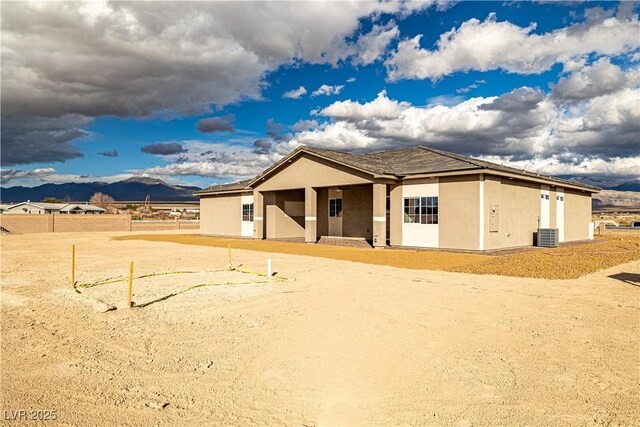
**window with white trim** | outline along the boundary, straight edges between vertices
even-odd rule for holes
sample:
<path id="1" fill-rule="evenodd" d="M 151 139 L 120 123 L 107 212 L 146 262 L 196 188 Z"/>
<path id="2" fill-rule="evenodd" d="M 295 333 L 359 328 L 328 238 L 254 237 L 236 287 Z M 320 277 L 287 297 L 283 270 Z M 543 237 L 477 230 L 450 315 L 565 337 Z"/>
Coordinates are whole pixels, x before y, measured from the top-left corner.
<path id="1" fill-rule="evenodd" d="M 404 223 L 433 224 L 438 224 L 438 197 L 414 197 L 410 198 L 404 198 Z"/>
<path id="2" fill-rule="evenodd" d="M 254 205 L 255 204 L 252 203 L 248 204 L 242 204 L 242 221 L 250 222 L 254 221 Z"/>

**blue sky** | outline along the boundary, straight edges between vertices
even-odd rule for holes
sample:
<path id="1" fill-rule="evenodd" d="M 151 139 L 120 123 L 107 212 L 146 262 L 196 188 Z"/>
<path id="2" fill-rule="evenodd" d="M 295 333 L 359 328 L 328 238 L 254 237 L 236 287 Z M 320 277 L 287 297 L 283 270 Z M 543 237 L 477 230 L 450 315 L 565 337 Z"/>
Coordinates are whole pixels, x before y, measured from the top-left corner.
<path id="1" fill-rule="evenodd" d="M 301 144 L 356 151 L 391 149 L 423 144 L 533 170 L 609 184 L 640 180 L 640 100 L 639 91 L 640 30 L 637 3 L 604 3 L 472 2 L 421 4 L 409 3 L 324 3 L 305 8 L 303 4 L 258 2 L 245 4 L 160 2 L 124 4 L 103 3 L 55 5 L 11 4 L 3 6 L 2 145 L 3 185 L 36 185 L 46 182 L 114 181 L 134 175 L 156 176 L 169 182 L 202 186 L 250 177 Z M 226 129 L 202 133 L 197 123 L 212 118 Z M 284 95 L 301 87 L 306 92 L 295 99 Z M 313 95 L 323 84 L 332 93 Z"/>

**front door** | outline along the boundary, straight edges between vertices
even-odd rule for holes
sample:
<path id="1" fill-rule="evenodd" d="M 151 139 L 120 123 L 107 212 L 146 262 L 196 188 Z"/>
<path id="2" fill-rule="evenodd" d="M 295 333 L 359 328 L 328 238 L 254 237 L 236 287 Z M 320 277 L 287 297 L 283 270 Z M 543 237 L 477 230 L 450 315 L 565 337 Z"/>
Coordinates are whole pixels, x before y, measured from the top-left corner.
<path id="1" fill-rule="evenodd" d="M 335 236 L 342 237 L 342 198 L 329 198 L 329 209 L 328 228 L 329 236 Z"/>

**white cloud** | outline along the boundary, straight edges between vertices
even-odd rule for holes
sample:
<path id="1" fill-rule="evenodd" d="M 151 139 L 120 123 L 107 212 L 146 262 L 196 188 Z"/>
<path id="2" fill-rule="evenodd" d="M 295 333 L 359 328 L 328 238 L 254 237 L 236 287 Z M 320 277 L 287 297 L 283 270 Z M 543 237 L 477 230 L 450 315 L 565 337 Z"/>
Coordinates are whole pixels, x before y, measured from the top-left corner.
<path id="1" fill-rule="evenodd" d="M 446 94 L 444 95 L 440 95 L 428 98 L 427 100 L 427 104 L 432 106 L 437 105 L 452 106 L 460 103 L 464 101 L 464 96 L 460 95 L 452 95 Z"/>
<path id="2" fill-rule="evenodd" d="M 9 2 L 2 6 L 2 84 L 3 164 L 16 164 L 43 161 L 63 161 L 81 155 L 68 137 L 50 144 L 50 138 L 31 138 L 23 123 L 50 123 L 53 127 L 41 131 L 49 134 L 78 130 L 73 123 L 64 131 L 59 128 L 63 115 L 83 118 L 87 122 L 98 116 L 134 117 L 207 114 L 212 108 L 247 99 L 260 99 L 265 76 L 282 65 L 300 62 L 336 65 L 354 53 L 353 43 L 348 40 L 358 29 L 362 18 L 375 18 L 385 13 L 402 15 L 429 7 L 432 2 L 354 2 L 336 4 L 320 2 L 84 2 Z M 21 148 L 21 141 L 28 138 L 34 143 Z M 4 133 L 5 125 L 13 131 Z"/>
<path id="3" fill-rule="evenodd" d="M 616 92 L 624 88 L 631 88 L 637 86 L 640 82 L 640 69 L 634 69 L 630 70 L 625 74 L 619 66 L 612 64 L 608 58 L 602 58 L 591 65 L 585 66 L 572 72 L 569 76 L 561 78 L 556 85 L 553 86 L 553 95 L 559 98 L 569 100 L 583 100 L 610 93 Z"/>
<path id="4" fill-rule="evenodd" d="M 307 93 L 307 91 L 305 87 L 304 86 L 300 86 L 299 88 L 288 91 L 283 94 L 283 98 L 296 99 L 298 99 Z"/>
<path id="5" fill-rule="evenodd" d="M 2 168 L 4 169 L 0 169 L 0 179 L 4 185 L 16 180 L 40 180 L 55 173 L 55 169 L 51 168 L 38 168 L 30 170 L 21 170 Z"/>
<path id="6" fill-rule="evenodd" d="M 568 62 L 593 53 L 600 55 L 617 55 L 630 52 L 640 47 L 640 24 L 637 16 L 627 17 L 611 17 L 593 20 L 559 29 L 543 34 L 534 33 L 536 25 L 532 24 L 527 27 L 521 27 L 506 21 L 498 22 L 493 13 L 484 21 L 470 19 L 460 26 L 442 34 L 433 50 L 420 48 L 421 35 L 400 42 L 397 49 L 385 63 L 388 80 L 393 81 L 404 79 L 430 79 L 434 81 L 455 72 L 475 70 L 486 71 L 498 69 L 521 74 L 536 74 L 550 69 L 554 64 Z"/>
<path id="7" fill-rule="evenodd" d="M 49 183 L 54 184 L 59 184 L 71 182 L 80 183 L 97 182 L 97 181 L 109 183 L 119 181 L 132 177 L 133 173 L 127 173 L 103 176 L 91 175 L 63 174 L 59 173 L 53 168 L 38 168 L 30 170 L 22 170 L 4 168 L 0 170 L 0 176 L 4 187 L 10 183 L 18 185 L 30 187 Z"/>
<path id="8" fill-rule="evenodd" d="M 347 79 L 346 82 L 348 83 L 352 83 L 356 81 L 356 78 L 355 77 L 351 77 Z"/>
<path id="9" fill-rule="evenodd" d="M 496 163 L 549 175 L 557 175 L 586 176 L 601 179 L 613 179 L 614 181 L 622 182 L 626 180 L 640 180 L 640 156 L 622 157 L 615 157 L 606 159 L 595 157 L 581 158 L 574 161 L 569 161 L 561 156 L 557 155 L 543 156 L 545 155 L 537 155 L 530 159 L 522 160 L 511 159 L 507 157 L 493 156 L 480 156 L 481 159 Z"/>
<path id="10" fill-rule="evenodd" d="M 241 179 L 253 177 L 283 157 L 277 149 L 269 153 L 258 150 L 254 147 L 235 143 L 214 143 L 190 140 L 180 142 L 185 149 L 185 153 L 168 157 L 171 162 L 167 165 L 151 167 L 142 171 L 137 171 L 148 175 L 162 178 L 180 176 L 198 176 L 217 179 Z"/>
<path id="11" fill-rule="evenodd" d="M 297 132 L 306 130 L 317 127 L 319 123 L 315 120 L 301 120 L 297 122 L 292 126 L 292 130 Z"/>
<path id="12" fill-rule="evenodd" d="M 467 86 L 462 88 L 456 89 L 456 93 L 467 93 L 477 88 L 482 84 L 484 84 L 487 82 L 484 80 L 476 80 L 475 82 Z"/>
<path id="13" fill-rule="evenodd" d="M 399 36 L 400 32 L 394 21 L 392 20 L 384 25 L 374 25 L 370 32 L 359 37 L 356 43 L 356 49 L 357 55 L 352 62 L 357 65 L 369 65 L 381 58 L 391 41 Z"/>
<path id="14" fill-rule="evenodd" d="M 344 87 L 344 85 L 338 85 L 332 86 L 324 84 L 323 84 L 316 90 L 312 92 L 311 97 L 321 96 L 336 95 L 340 93 Z"/>
<path id="15" fill-rule="evenodd" d="M 318 113 L 332 120 L 294 135 L 291 145 L 303 144 L 325 148 L 364 151 L 399 148 L 423 144 L 468 155 L 492 156 L 514 162 L 532 162 L 533 167 L 539 169 L 545 160 L 554 159 L 543 172 L 548 173 L 587 173 L 588 167 L 599 167 L 598 171 L 606 172 L 605 165 L 611 160 L 611 174 L 618 176 L 627 176 L 634 170 L 633 176 L 640 177 L 640 165 L 637 160 L 637 142 L 640 138 L 640 89 L 626 89 L 575 103 L 568 107 L 554 101 L 553 97 L 537 89 L 522 87 L 497 97 L 477 97 L 450 105 L 416 106 L 388 98 L 384 91 L 373 100 L 364 104 L 350 100 L 335 102 Z"/>
<path id="16" fill-rule="evenodd" d="M 408 108 L 410 104 L 405 102 L 399 102 L 394 100 L 390 100 L 386 95 L 386 91 L 382 90 L 373 101 L 363 104 L 350 100 L 340 101 L 335 102 L 319 112 L 319 114 L 338 120 L 351 121 L 361 121 L 369 119 L 393 119 L 398 117 L 404 109 Z"/>

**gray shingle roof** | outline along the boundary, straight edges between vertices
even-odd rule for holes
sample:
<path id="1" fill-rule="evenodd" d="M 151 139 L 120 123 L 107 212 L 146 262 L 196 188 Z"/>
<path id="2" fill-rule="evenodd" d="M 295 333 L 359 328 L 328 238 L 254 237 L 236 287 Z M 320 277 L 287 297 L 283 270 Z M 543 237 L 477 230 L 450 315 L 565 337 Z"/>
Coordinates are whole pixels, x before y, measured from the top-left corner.
<path id="1" fill-rule="evenodd" d="M 421 146 L 363 154 L 345 152 L 302 146 L 293 151 L 286 158 L 267 169 L 256 178 L 228 184 L 216 185 L 194 193 L 199 194 L 214 192 L 222 192 L 248 189 L 252 183 L 269 174 L 283 164 L 285 159 L 289 159 L 301 152 L 313 154 L 376 175 L 386 175 L 401 178 L 413 175 L 471 170 L 490 170 L 520 175 L 524 177 L 542 179 L 562 184 L 571 185 L 594 190 L 599 190 L 599 188 L 568 180 L 556 178 L 492 163 L 453 153 L 427 147 Z"/>
<path id="2" fill-rule="evenodd" d="M 246 189 L 248 185 L 252 180 L 251 178 L 247 180 L 240 181 L 224 184 L 216 184 L 201 190 L 197 191 L 193 193 L 194 195 L 210 193 L 211 192 L 219 192 L 234 191 L 238 191 Z"/>

